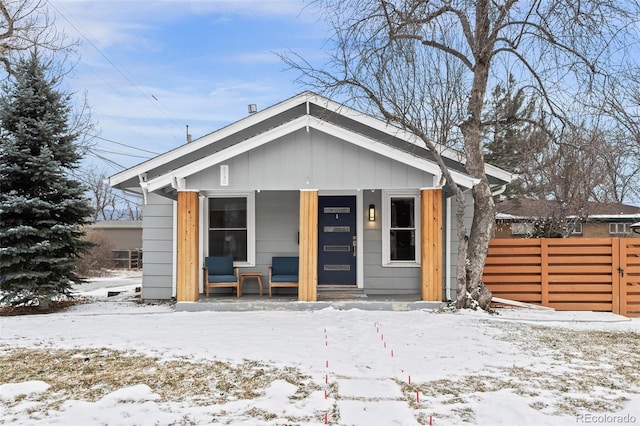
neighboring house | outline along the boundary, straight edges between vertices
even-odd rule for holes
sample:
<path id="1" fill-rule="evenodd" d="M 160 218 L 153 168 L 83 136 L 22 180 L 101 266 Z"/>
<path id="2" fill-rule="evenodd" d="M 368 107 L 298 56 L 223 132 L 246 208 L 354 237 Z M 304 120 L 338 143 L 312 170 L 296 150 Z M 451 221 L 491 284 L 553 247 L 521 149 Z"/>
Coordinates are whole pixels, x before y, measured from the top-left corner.
<path id="1" fill-rule="evenodd" d="M 640 208 L 620 203 L 602 203 L 588 202 L 583 206 L 579 215 L 570 209 L 564 209 L 559 202 L 548 200 L 535 200 L 523 198 L 504 200 L 496 204 L 496 238 L 525 238 L 530 236 L 534 231 L 536 221 L 551 218 L 557 220 L 564 218 L 571 227 L 570 237 L 600 238 L 605 237 L 634 237 L 639 235 L 632 232 L 631 225 L 640 220 Z"/>
<path id="2" fill-rule="evenodd" d="M 202 291 L 202 265 L 205 256 L 232 254 L 241 272 L 257 272 L 266 278 L 273 256 L 299 256 L 299 301 L 316 301 L 318 287 L 332 285 L 346 290 L 356 289 L 367 294 L 412 294 L 423 300 L 441 300 L 454 297 L 457 248 L 455 216 L 456 203 L 441 185 L 441 173 L 432 156 L 415 136 L 376 119 L 312 93 L 305 92 L 111 177 L 111 186 L 144 194 L 143 245 L 145 256 L 142 299 L 167 299 L 174 297 L 179 301 L 197 301 Z M 466 173 L 458 153 L 442 149 L 456 183 L 470 189 L 477 181 Z M 487 165 L 490 183 L 498 189 L 511 181 L 512 174 Z M 254 293 L 258 288 L 249 287 L 244 292 Z"/>
<path id="3" fill-rule="evenodd" d="M 142 265 L 142 221 L 138 220 L 105 220 L 96 222 L 86 227 L 89 229 L 99 231 L 110 244 L 113 250 L 113 259 L 116 268 L 129 269 L 139 269 Z"/>

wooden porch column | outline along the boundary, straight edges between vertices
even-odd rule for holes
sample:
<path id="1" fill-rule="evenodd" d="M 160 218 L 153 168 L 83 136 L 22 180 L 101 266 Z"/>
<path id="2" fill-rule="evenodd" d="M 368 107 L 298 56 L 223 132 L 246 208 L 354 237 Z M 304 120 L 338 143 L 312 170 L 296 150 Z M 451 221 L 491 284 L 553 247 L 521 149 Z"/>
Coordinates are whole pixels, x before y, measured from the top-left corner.
<path id="1" fill-rule="evenodd" d="M 176 298 L 178 302 L 187 301 L 196 302 L 199 297 L 199 238 L 199 207 L 198 192 L 179 191 L 177 201 L 177 273 Z"/>
<path id="2" fill-rule="evenodd" d="M 314 190 L 303 190 L 300 192 L 299 225 L 299 287 L 298 291 L 299 297 L 299 301 L 317 301 L 317 265 L 318 243 L 318 191 Z"/>
<path id="3" fill-rule="evenodd" d="M 442 234 L 443 214 L 443 197 L 441 189 L 425 189 L 421 191 L 421 300 L 426 301 L 442 301 L 443 271 L 443 238 Z"/>

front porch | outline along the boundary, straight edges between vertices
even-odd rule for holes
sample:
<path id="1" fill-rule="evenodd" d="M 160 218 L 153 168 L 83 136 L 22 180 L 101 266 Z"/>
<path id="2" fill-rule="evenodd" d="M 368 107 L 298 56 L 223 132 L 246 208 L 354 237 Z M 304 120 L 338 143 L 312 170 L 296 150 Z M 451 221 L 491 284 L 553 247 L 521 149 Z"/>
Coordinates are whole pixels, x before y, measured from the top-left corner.
<path id="1" fill-rule="evenodd" d="M 393 295 L 369 295 L 363 294 L 356 297 L 344 297 L 324 296 L 320 293 L 317 301 L 311 302 L 298 301 L 298 295 L 284 295 L 271 297 L 249 294 L 238 298 L 234 295 L 210 297 L 200 296 L 197 302 L 177 302 L 175 306 L 176 312 L 196 312 L 205 311 L 228 312 L 263 311 L 314 311 L 329 308 L 340 310 L 356 309 L 378 311 L 401 311 L 424 310 L 436 310 L 446 306 L 446 302 L 430 301 L 422 301 L 419 294 Z"/>
<path id="2" fill-rule="evenodd" d="M 403 207 L 409 206 L 407 216 L 412 228 L 383 231 L 382 220 L 391 223 L 392 214 L 388 212 L 389 207 L 379 207 L 383 201 L 380 190 L 354 191 L 351 197 L 327 197 L 317 190 L 305 190 L 282 192 L 263 191 L 256 194 L 247 211 L 255 215 L 255 235 L 247 239 L 247 246 L 254 240 L 258 246 L 254 261 L 247 266 L 240 266 L 240 272 L 256 273 L 262 276 L 264 292 L 268 290 L 267 269 L 275 255 L 286 253 L 299 259 L 299 279 L 296 291 L 298 302 L 315 302 L 322 299 L 321 290 L 328 282 L 319 278 L 319 274 L 338 267 L 355 272 L 350 283 L 353 289 L 369 295 L 387 294 L 402 298 L 409 293 L 415 301 L 443 301 L 443 295 L 443 206 L 442 189 L 424 188 L 396 198 L 387 197 L 385 205 L 397 199 Z M 198 191 L 177 191 L 177 274 L 175 298 L 179 302 L 202 302 L 200 285 L 203 232 L 198 231 L 207 215 L 202 209 L 203 202 Z M 326 251 L 346 247 L 346 258 L 353 260 L 353 265 L 332 264 L 323 266 L 319 261 L 319 245 Z M 391 244 L 383 241 L 385 235 L 392 234 L 404 243 L 404 252 L 397 255 L 400 261 L 384 263 L 382 251 Z M 319 243 L 318 233 L 324 230 L 339 230 L 343 228 L 353 230 L 353 237 L 347 233 L 348 241 L 342 245 Z M 319 213 L 337 218 L 344 210 L 353 214 L 353 223 L 347 226 L 338 226 L 319 223 Z M 319 198 L 354 198 L 354 207 L 319 207 Z M 366 216 L 362 205 L 378 206 L 378 215 L 373 218 Z M 328 280 L 329 285 L 339 281 Z M 296 218 L 290 212 L 296 212 Z"/>

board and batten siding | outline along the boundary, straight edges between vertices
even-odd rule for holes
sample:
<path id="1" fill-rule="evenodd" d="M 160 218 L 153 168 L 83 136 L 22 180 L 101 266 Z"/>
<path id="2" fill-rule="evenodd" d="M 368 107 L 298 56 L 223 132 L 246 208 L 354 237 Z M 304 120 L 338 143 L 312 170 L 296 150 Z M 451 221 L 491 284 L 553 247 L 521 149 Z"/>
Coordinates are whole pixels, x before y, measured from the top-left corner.
<path id="1" fill-rule="evenodd" d="M 230 159 L 221 162 L 229 167 L 229 179 L 228 186 L 220 186 L 220 165 L 215 165 L 187 178 L 187 189 L 226 190 L 297 190 L 310 188 L 322 190 L 363 189 L 413 188 L 430 187 L 433 183 L 433 175 L 341 140 L 313 129 L 308 132 L 302 129 Z"/>
<path id="2" fill-rule="evenodd" d="M 142 300 L 152 300 L 171 299 L 173 290 L 172 278 L 173 274 L 173 200 L 154 194 L 149 194 L 147 203 L 143 209 L 143 238 L 144 270 L 142 284 Z"/>
<path id="3" fill-rule="evenodd" d="M 268 270 L 273 256 L 298 256 L 299 204 L 299 191 L 262 191 L 255 194 L 256 246 L 256 263 L 254 267 L 243 267 L 240 272 L 258 272 L 262 275 L 263 291 L 268 291 Z M 244 282 L 243 289 L 243 294 L 258 294 L 257 280 L 249 279 Z M 297 289 L 283 288 L 277 291 L 283 294 L 294 294 Z M 224 292 L 229 290 L 211 289 Z"/>

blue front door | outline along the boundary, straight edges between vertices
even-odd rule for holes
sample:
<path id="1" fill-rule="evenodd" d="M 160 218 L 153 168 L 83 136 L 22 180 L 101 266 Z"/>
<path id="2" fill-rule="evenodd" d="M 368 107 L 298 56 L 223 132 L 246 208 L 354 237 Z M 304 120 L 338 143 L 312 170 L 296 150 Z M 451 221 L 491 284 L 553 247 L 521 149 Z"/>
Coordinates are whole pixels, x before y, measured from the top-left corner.
<path id="1" fill-rule="evenodd" d="M 318 202 L 319 210 L 318 219 L 319 223 L 318 242 L 318 285 L 356 285 L 356 196 L 320 196 Z"/>

